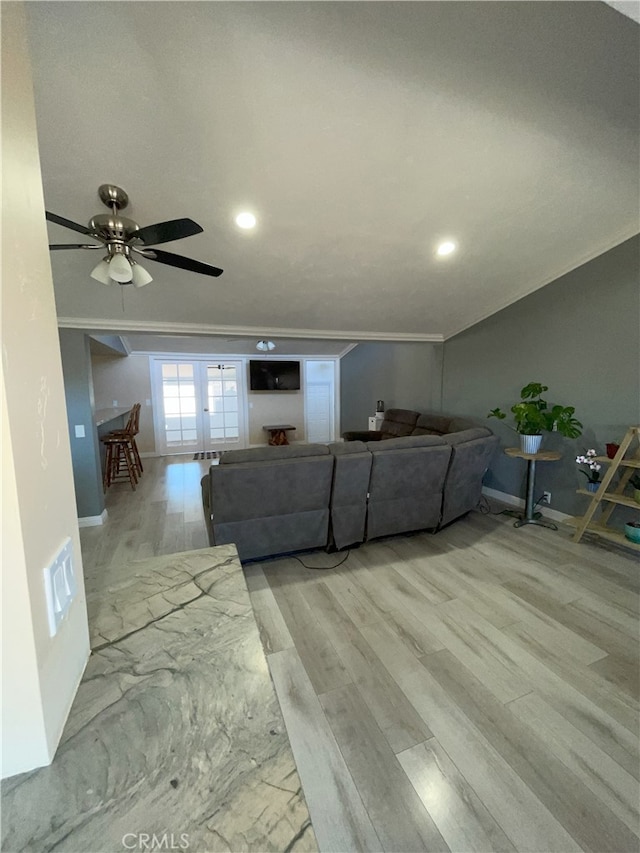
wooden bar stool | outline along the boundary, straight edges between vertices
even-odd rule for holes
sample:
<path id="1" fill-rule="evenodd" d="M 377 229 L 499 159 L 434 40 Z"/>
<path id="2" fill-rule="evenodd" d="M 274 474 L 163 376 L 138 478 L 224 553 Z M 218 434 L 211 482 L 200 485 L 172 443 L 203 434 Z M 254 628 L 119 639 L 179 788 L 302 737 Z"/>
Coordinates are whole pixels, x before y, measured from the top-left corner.
<path id="1" fill-rule="evenodd" d="M 109 433 L 109 437 L 125 438 L 128 441 L 134 462 L 137 478 L 143 473 L 143 467 L 135 438 L 139 431 L 139 420 L 141 404 L 136 402 L 132 408 L 126 426 L 121 430 L 114 430 Z"/>
<path id="2" fill-rule="evenodd" d="M 105 492 L 117 480 L 128 479 L 134 492 L 138 480 L 134 455 L 128 437 L 108 435 L 100 439 L 106 451 L 103 479 L 103 488 Z"/>

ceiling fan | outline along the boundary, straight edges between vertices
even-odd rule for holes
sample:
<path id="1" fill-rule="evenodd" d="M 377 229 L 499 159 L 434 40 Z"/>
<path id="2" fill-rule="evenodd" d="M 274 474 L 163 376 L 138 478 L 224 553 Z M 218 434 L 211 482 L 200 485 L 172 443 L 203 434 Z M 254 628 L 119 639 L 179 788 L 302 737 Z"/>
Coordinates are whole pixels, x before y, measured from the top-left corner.
<path id="1" fill-rule="evenodd" d="M 98 190 L 99 198 L 112 212 L 95 215 L 86 226 L 79 224 L 46 210 L 46 219 L 97 240 L 98 244 L 49 244 L 49 250 L 86 249 L 97 249 L 106 248 L 107 254 L 91 273 L 91 277 L 105 284 L 117 283 L 121 285 L 132 284 L 136 287 L 142 287 L 153 279 L 133 256 L 138 255 L 149 260 L 186 270 L 216 277 L 222 275 L 223 269 L 176 254 L 157 249 L 155 245 L 188 237 L 203 232 L 203 228 L 191 219 L 185 218 L 161 222 L 141 228 L 135 221 L 120 215 L 120 211 L 128 206 L 129 199 L 127 193 L 120 187 L 110 184 L 102 184 Z"/>

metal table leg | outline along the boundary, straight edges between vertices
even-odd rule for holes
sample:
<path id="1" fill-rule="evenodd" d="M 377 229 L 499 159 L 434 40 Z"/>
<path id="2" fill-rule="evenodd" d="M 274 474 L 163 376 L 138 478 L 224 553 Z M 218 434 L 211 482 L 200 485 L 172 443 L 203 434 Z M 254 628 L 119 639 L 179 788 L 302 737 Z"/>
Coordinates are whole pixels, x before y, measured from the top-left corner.
<path id="1" fill-rule="evenodd" d="M 533 524 L 554 530 L 558 529 L 556 525 L 542 518 L 540 513 L 534 513 L 534 495 L 535 481 L 536 459 L 528 459 L 526 502 L 525 505 L 525 513 L 514 523 L 514 527 L 519 528 L 527 524 Z"/>

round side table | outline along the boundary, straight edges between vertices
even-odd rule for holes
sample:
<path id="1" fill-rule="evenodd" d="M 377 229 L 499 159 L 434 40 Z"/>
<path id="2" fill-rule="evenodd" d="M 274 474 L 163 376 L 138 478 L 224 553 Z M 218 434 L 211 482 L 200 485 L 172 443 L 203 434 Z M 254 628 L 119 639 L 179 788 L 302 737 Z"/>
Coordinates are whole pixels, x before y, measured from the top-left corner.
<path id="1" fill-rule="evenodd" d="M 524 459 L 528 462 L 525 511 L 524 515 L 518 515 L 518 520 L 514 523 L 514 527 L 518 528 L 528 524 L 533 524 L 555 530 L 559 529 L 556 525 L 548 521 L 542 519 L 540 513 L 534 513 L 534 495 L 536 462 L 556 461 L 561 458 L 561 454 L 555 451 L 541 451 L 535 454 L 525 453 L 518 448 L 506 448 L 504 452 L 511 457 Z"/>

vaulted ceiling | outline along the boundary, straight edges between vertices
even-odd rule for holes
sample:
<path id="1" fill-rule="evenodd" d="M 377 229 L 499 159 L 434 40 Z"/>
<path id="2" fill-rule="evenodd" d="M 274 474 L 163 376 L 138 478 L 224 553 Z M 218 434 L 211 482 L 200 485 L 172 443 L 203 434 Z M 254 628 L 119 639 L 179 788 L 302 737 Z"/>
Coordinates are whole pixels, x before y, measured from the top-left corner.
<path id="1" fill-rule="evenodd" d="M 225 268 L 217 280 L 148 262 L 154 282 L 143 289 L 106 287 L 88 278 L 98 254 L 80 251 L 51 253 L 58 313 L 63 322 L 119 330 L 273 333 L 339 339 L 442 339 L 464 329 L 638 232 L 638 23 L 600 2 L 73 2 L 28 2 L 42 170 L 47 209 L 84 224 L 103 208 L 97 197 L 97 185 L 109 181 L 124 186 L 132 201 L 126 213 L 142 225 L 187 215 L 201 224 L 205 232 L 165 248 Z M 233 218 L 240 209 L 254 211 L 259 223 L 253 231 L 238 230 Z M 434 255 L 437 244 L 446 237 L 457 242 L 458 251 L 444 260 Z M 52 242 L 76 242 L 74 233 L 50 224 Z"/>

